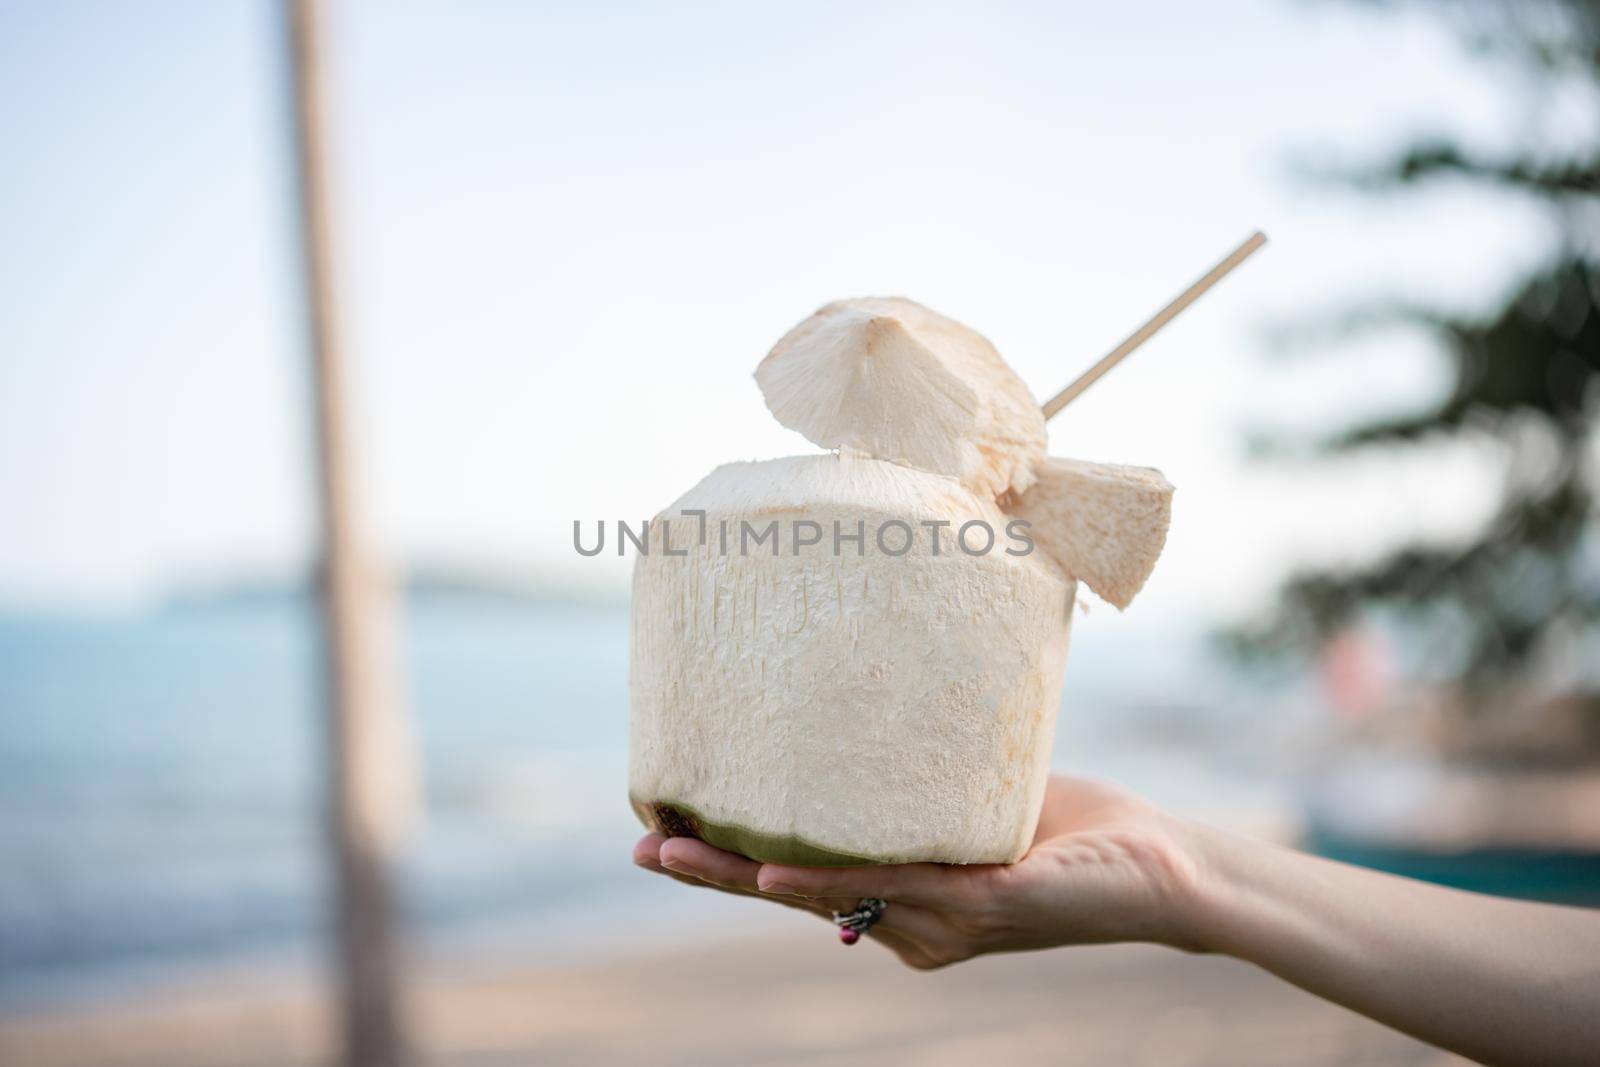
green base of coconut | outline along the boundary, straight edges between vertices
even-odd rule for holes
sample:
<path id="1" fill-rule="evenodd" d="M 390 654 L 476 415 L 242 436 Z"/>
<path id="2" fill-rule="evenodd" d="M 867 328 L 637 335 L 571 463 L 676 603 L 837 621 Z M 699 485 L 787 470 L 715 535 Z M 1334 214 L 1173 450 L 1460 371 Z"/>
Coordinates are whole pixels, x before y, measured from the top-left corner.
<path id="1" fill-rule="evenodd" d="M 889 861 L 855 855 L 830 849 L 793 835 L 776 835 L 753 830 L 739 825 L 710 821 L 687 805 L 673 801 L 642 801 L 634 799 L 631 804 L 646 828 L 668 837 L 690 837 L 700 839 L 716 847 L 764 863 L 811 867 L 839 867 L 872 865 Z"/>

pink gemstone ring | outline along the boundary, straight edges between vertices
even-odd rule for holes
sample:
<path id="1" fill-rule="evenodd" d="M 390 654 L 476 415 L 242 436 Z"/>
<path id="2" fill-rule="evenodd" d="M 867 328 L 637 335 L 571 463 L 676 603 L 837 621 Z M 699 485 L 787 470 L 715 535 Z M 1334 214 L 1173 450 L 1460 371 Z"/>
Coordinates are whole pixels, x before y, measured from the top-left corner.
<path id="1" fill-rule="evenodd" d="M 862 898 L 851 912 L 833 912 L 833 921 L 839 928 L 839 939 L 846 945 L 853 945 L 882 918 L 884 912 L 888 906 L 888 902 L 878 898 Z"/>

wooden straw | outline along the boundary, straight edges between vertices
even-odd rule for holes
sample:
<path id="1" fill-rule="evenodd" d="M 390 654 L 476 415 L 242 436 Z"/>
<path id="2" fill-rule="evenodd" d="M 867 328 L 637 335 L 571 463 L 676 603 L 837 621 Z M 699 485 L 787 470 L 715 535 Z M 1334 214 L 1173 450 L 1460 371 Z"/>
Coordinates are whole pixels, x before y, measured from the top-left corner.
<path id="1" fill-rule="evenodd" d="M 1263 232 L 1256 231 L 1208 272 L 1140 327 L 1136 331 L 1043 405 L 1045 419 L 1051 418 L 1133 351 L 1139 347 L 1205 292 L 1267 242 Z"/>

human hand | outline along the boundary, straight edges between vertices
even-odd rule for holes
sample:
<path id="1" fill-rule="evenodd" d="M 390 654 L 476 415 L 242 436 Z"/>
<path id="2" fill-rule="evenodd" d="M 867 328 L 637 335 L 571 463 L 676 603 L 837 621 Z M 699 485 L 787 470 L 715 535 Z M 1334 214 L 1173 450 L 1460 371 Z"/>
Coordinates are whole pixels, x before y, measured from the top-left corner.
<path id="1" fill-rule="evenodd" d="M 1197 850 L 1188 826 L 1120 789 L 1087 780 L 1051 776 L 1033 846 L 1017 864 L 959 866 L 928 863 L 856 868 L 803 868 L 759 863 L 693 839 L 647 834 L 634 848 L 634 863 L 688 884 L 772 900 L 831 920 L 833 911 L 850 911 L 862 897 L 879 897 L 892 903 L 869 934 L 914 969 L 933 969 L 987 953 L 1025 950 L 1080 943 L 1150 940 L 1191 949 L 1185 922 L 1197 875 Z"/>
<path id="2" fill-rule="evenodd" d="M 1175 819 L 1118 789 L 1080 779 L 1051 778 L 1034 843 L 1018 864 L 958 867 L 927 863 L 859 868 L 804 868 L 760 864 L 692 839 L 647 835 L 634 849 L 634 862 L 689 884 L 769 899 L 828 918 L 870 896 L 891 902 L 869 934 L 914 969 L 933 969 L 983 954 L 1083 943 L 1151 941 L 1193 951 L 1221 952 L 1253 963 L 1317 995 L 1477 1061 L 1498 1064 L 1591 1064 L 1600 1041 L 1600 969 L 1600 917 L 1591 909 L 1494 898 L 1364 870 Z"/>

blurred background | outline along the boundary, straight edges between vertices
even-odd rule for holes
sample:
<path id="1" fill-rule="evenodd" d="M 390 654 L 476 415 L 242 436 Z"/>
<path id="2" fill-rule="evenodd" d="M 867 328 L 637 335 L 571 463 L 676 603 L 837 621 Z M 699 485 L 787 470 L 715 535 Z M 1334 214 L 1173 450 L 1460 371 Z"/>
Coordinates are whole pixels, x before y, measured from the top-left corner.
<path id="1" fill-rule="evenodd" d="M 1179 488 L 1165 558 L 1126 615 L 1099 604 L 1076 624 L 1054 760 L 1192 815 L 1360 862 L 1488 891 L 1588 903 L 1600 900 L 1600 572 L 1594 509 L 1600 313 L 1600 7 L 1588 0 L 1059 4 L 558 5 L 343 2 L 326 14 L 327 134 L 353 455 L 364 522 L 399 591 L 399 670 L 419 801 L 398 859 L 411 1027 L 427 1062 L 855 1062 L 1444 1063 L 1447 1057 L 1229 963 L 1128 948 L 983 962 L 933 975 L 906 974 L 784 911 L 692 891 L 633 869 L 626 778 L 628 560 L 573 551 L 572 523 L 645 519 L 721 462 L 813 451 L 769 416 L 749 373 L 777 336 L 829 298 L 903 293 L 983 330 L 1040 397 L 1052 394 L 1257 226 L 1273 243 L 1051 424 L 1053 454 L 1160 467 Z M 0 1063 L 319 1063 L 333 1059 L 320 653 L 314 590 L 316 502 L 284 18 L 267 2 L 0 4 L 0 973 Z"/>

